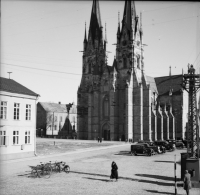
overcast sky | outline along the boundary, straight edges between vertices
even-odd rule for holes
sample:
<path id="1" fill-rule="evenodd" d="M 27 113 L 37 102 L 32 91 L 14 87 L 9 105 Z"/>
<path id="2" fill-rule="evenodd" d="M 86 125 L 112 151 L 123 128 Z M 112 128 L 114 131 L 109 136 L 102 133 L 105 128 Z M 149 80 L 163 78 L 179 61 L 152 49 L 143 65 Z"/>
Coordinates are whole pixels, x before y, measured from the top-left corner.
<path id="1" fill-rule="evenodd" d="M 92 1 L 52 1 L 44 0 L 40 1 L 26 0 L 21 1 L 17 0 L 1 0 L 1 77 L 9 78 L 8 71 L 13 73 L 9 76 L 13 79 L 40 95 L 39 101 L 46 102 L 46 101 L 68 103 L 73 101 L 77 102 L 77 89 L 80 84 L 82 67 L 82 55 L 84 34 L 86 21 L 87 32 L 87 36 L 89 25 L 92 5 Z M 183 68 L 186 73 L 188 63 L 193 64 L 199 73 L 200 63 L 200 3 L 187 1 L 179 2 L 173 1 L 169 2 L 161 1 L 135 1 L 136 11 L 139 16 L 142 11 L 143 37 L 144 43 L 149 45 L 145 47 L 144 55 L 145 71 L 147 75 L 154 77 L 166 76 L 169 75 L 169 66 L 172 66 L 172 75 L 181 74 Z M 103 28 L 105 31 L 105 22 L 107 29 L 107 51 L 110 51 L 108 60 L 108 64 L 112 65 L 115 53 L 115 49 L 116 37 L 118 22 L 118 12 L 120 12 L 120 21 L 122 20 L 124 5 L 124 1 L 100 1 L 100 9 Z"/>

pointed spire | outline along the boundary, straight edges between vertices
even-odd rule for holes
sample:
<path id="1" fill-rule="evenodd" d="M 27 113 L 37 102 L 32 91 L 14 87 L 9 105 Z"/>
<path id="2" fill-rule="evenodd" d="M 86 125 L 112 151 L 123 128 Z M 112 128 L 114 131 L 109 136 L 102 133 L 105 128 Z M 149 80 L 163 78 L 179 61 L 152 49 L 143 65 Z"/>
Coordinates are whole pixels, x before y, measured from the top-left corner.
<path id="1" fill-rule="evenodd" d="M 99 1 L 97 0 L 93 0 L 93 2 L 90 21 L 89 33 L 89 37 L 90 35 L 94 44 L 94 40 L 96 36 L 96 31 L 98 31 L 98 38 L 99 40 L 101 39 L 100 35 L 101 37 L 101 33 L 100 33 L 102 25 L 101 24 L 101 19 L 100 12 Z"/>
<path id="2" fill-rule="evenodd" d="M 129 32 L 130 35 L 134 30 L 135 24 L 136 12 L 135 5 L 134 1 L 130 1 L 126 0 L 125 3 L 123 18 L 122 23 L 122 30 L 125 26 Z"/>
<path id="3" fill-rule="evenodd" d="M 105 25 L 105 42 L 108 43 L 107 41 L 107 37 L 106 28 L 106 22 Z"/>
<path id="4" fill-rule="evenodd" d="M 85 32 L 84 43 L 87 42 L 87 38 L 86 29 L 86 21 L 85 24 Z"/>
<path id="5" fill-rule="evenodd" d="M 172 87 L 172 83 L 171 70 L 171 66 L 168 68 L 170 69 L 169 72 L 170 79 L 170 83 L 169 96 L 171 96 L 173 91 Z"/>
<path id="6" fill-rule="evenodd" d="M 142 12 L 140 12 L 140 37 L 142 41 L 143 32 L 142 25 Z"/>

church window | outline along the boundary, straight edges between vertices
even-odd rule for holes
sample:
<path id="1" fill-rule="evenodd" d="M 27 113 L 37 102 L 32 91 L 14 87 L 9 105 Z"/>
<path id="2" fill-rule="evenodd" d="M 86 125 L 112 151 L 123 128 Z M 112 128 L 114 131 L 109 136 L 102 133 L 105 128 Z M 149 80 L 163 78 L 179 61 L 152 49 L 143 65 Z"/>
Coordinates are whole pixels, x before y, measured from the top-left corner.
<path id="1" fill-rule="evenodd" d="M 104 100 L 103 105 L 103 109 L 104 117 L 108 117 L 109 115 L 109 106 L 108 97 L 105 97 Z"/>
<path id="2" fill-rule="evenodd" d="M 140 56 L 138 56 L 137 59 L 137 67 L 140 68 Z"/>
<path id="3" fill-rule="evenodd" d="M 88 66 L 88 72 L 90 75 L 91 71 L 91 63 L 89 63 Z"/>
<path id="4" fill-rule="evenodd" d="M 123 62 L 124 68 L 127 68 L 127 59 L 125 58 L 123 58 Z"/>

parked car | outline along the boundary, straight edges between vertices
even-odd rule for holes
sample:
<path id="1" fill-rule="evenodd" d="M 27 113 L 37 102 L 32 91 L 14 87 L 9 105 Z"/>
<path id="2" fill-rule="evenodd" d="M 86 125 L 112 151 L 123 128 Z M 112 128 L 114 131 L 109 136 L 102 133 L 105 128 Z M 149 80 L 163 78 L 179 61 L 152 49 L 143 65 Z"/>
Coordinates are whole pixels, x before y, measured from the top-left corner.
<path id="1" fill-rule="evenodd" d="M 165 153 L 166 152 L 166 148 L 165 147 L 161 145 L 159 146 L 155 145 L 153 141 L 140 141 L 137 143 L 145 143 L 149 144 L 149 146 L 159 147 L 160 152 L 157 150 L 159 149 L 154 149 L 158 152 L 157 153 Z"/>
<path id="2" fill-rule="evenodd" d="M 170 142 L 168 143 L 173 145 L 173 147 L 180 148 L 184 148 L 184 144 L 181 140 L 177 140 L 169 139 L 170 140 L 166 140 L 166 141 Z"/>
<path id="3" fill-rule="evenodd" d="M 154 144 L 159 146 L 163 146 L 167 149 L 165 150 L 171 150 L 169 151 L 174 150 L 176 149 L 172 146 L 174 145 L 168 144 L 170 143 L 164 140 L 156 140 L 158 141 L 154 141 Z"/>
<path id="4" fill-rule="evenodd" d="M 147 143 L 143 142 L 138 142 L 138 144 L 146 146 L 144 147 L 147 148 L 152 148 L 154 150 L 154 154 L 158 153 L 158 154 L 162 153 L 160 149 L 160 146 L 156 146 L 156 145 L 151 146 Z"/>
<path id="5" fill-rule="evenodd" d="M 133 155 L 133 153 L 136 157 L 137 154 L 141 154 L 145 155 L 152 156 L 154 152 L 152 148 L 145 148 L 145 146 L 140 144 L 134 144 L 136 145 L 131 145 L 131 155 Z"/>

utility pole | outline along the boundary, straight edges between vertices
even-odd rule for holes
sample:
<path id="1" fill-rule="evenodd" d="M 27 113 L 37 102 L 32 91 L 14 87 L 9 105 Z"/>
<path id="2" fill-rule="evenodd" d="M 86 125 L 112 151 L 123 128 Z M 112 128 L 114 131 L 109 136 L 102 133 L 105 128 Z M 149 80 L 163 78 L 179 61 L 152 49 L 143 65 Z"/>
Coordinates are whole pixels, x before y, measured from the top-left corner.
<path id="1" fill-rule="evenodd" d="M 192 65 L 188 64 L 188 74 L 184 74 L 183 77 L 183 84 L 182 84 L 184 91 L 185 89 L 188 93 L 189 100 L 188 111 L 188 129 L 187 136 L 188 134 L 187 141 L 187 153 L 186 166 L 185 166 L 188 171 L 191 175 L 191 179 L 193 187 L 199 187 L 200 174 L 199 147 L 199 137 L 197 109 L 197 98 L 196 96 L 197 92 L 200 88 L 200 84 L 199 75 L 195 74 L 195 70 Z M 182 162 L 181 165 L 182 167 Z"/>
<path id="2" fill-rule="evenodd" d="M 53 115 L 52 128 L 52 137 L 53 139 L 53 134 L 54 122 L 54 113 L 53 111 Z"/>
<path id="3" fill-rule="evenodd" d="M 187 152 L 188 154 L 192 154 L 190 155 L 195 158 L 199 158 L 199 139 L 197 111 L 197 101 L 196 94 L 198 90 L 200 87 L 199 75 L 195 74 L 195 70 L 193 67 L 193 65 L 188 66 L 188 74 L 184 74 L 183 77 L 183 88 L 188 92 L 189 96 L 188 116 L 188 126 L 189 124 L 188 132 L 188 136 Z"/>

